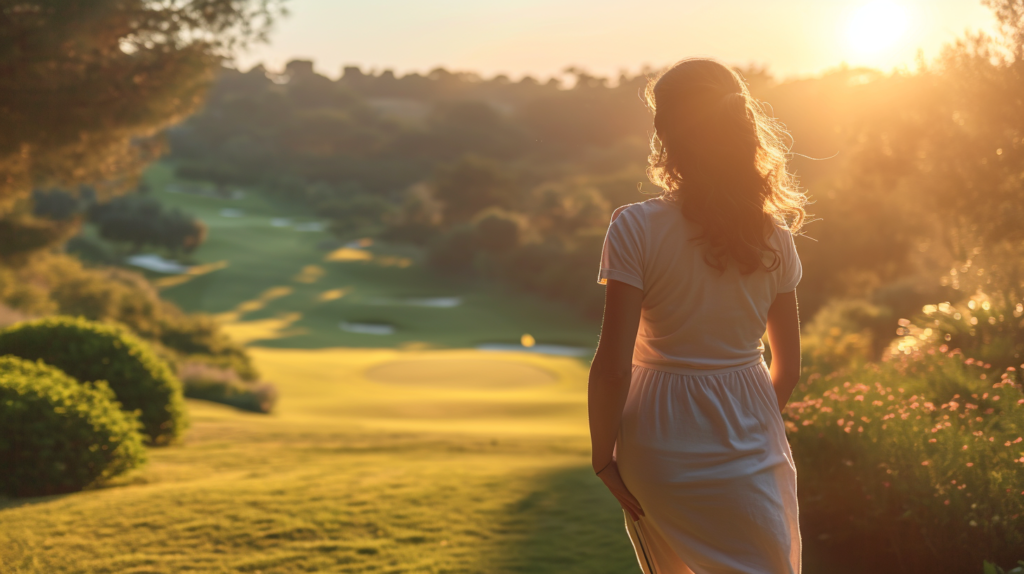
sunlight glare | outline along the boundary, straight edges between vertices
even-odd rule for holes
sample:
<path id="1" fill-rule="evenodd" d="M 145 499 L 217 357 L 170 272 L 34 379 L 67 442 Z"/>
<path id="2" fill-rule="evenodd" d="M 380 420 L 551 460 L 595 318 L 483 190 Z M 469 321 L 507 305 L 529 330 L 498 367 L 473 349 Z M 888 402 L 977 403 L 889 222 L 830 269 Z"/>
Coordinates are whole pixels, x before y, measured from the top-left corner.
<path id="1" fill-rule="evenodd" d="M 907 29 L 909 22 L 908 14 L 905 7 L 897 3 L 887 0 L 875 0 L 856 9 L 849 22 L 847 31 L 849 43 L 853 49 L 862 54 L 871 54 L 880 52 L 890 47 L 903 36 Z"/>

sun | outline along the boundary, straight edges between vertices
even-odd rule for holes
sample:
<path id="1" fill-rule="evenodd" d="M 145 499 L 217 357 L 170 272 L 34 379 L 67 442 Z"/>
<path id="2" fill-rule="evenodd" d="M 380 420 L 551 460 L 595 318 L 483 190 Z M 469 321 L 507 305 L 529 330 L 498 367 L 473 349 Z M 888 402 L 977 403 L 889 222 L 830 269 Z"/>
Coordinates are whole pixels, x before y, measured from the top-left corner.
<path id="1" fill-rule="evenodd" d="M 887 0 L 877 0 L 861 6 L 855 10 L 848 24 L 847 32 L 848 40 L 852 49 L 861 54 L 875 54 L 883 51 L 893 46 L 905 33 L 909 24 L 909 20 L 906 8 L 898 3 Z"/>

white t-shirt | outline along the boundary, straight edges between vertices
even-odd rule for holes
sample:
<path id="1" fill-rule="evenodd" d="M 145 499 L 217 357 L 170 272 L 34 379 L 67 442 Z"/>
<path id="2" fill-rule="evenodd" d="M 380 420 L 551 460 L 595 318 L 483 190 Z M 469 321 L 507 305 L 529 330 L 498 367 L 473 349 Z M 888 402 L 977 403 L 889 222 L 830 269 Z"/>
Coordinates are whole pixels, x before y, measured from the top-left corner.
<path id="1" fill-rule="evenodd" d="M 801 278 L 802 268 L 790 231 L 779 227 L 768 241 L 780 253 L 782 263 L 771 273 L 762 268 L 744 276 L 732 263 L 723 273 L 704 262 L 703 246 L 691 240 L 698 232 L 694 224 L 683 217 L 679 205 L 661 197 L 620 207 L 613 213 L 604 244 L 598 282 L 605 285 L 610 278 L 644 290 L 642 313 L 632 363 L 652 369 L 682 374 L 706 374 L 743 368 L 759 363 L 764 349 L 762 337 L 766 329 L 768 311 L 777 294 L 794 291 Z"/>

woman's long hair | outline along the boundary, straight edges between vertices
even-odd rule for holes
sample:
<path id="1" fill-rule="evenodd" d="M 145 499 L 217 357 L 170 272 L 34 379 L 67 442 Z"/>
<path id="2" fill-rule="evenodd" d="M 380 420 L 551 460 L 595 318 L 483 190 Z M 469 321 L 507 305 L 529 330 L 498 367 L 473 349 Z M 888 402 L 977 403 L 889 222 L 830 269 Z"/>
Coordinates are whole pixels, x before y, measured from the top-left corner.
<path id="1" fill-rule="evenodd" d="M 651 181 L 663 189 L 665 197 L 678 202 L 685 217 L 699 226 L 701 232 L 693 239 L 705 246 L 704 260 L 713 268 L 723 272 L 732 261 L 744 275 L 762 267 L 771 272 L 779 266 L 782 257 L 767 241 L 778 224 L 797 232 L 804 221 L 806 197 L 799 189 L 794 176 L 787 171 L 788 134 L 782 124 L 767 114 L 761 103 L 751 97 L 747 85 L 738 73 L 717 62 L 707 59 L 687 59 L 676 64 L 650 82 L 646 91 L 647 102 L 654 114 L 655 135 L 652 139 L 648 175 Z M 763 256 L 771 252 L 770 264 Z"/>

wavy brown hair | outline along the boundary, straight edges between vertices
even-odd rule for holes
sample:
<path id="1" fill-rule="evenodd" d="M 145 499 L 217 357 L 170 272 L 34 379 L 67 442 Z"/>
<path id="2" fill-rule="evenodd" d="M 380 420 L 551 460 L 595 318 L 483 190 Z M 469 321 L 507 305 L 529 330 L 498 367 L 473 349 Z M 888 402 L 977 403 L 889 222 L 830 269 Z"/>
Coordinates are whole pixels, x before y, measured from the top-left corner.
<path id="1" fill-rule="evenodd" d="M 806 199 L 786 165 L 789 149 L 789 136 L 783 124 L 767 114 L 762 103 L 752 98 L 745 82 L 737 72 L 711 59 L 687 59 L 676 64 L 650 81 L 646 91 L 647 102 L 654 115 L 655 134 L 651 142 L 648 173 L 650 180 L 663 189 L 665 198 L 678 202 L 684 216 L 699 226 L 701 232 L 692 239 L 705 246 L 704 260 L 713 268 L 723 271 L 733 261 L 744 274 L 763 268 L 772 272 L 781 262 L 780 254 L 768 241 L 776 226 L 784 226 L 796 233 L 804 222 Z M 765 262 L 763 255 L 771 252 L 771 264 Z"/>

